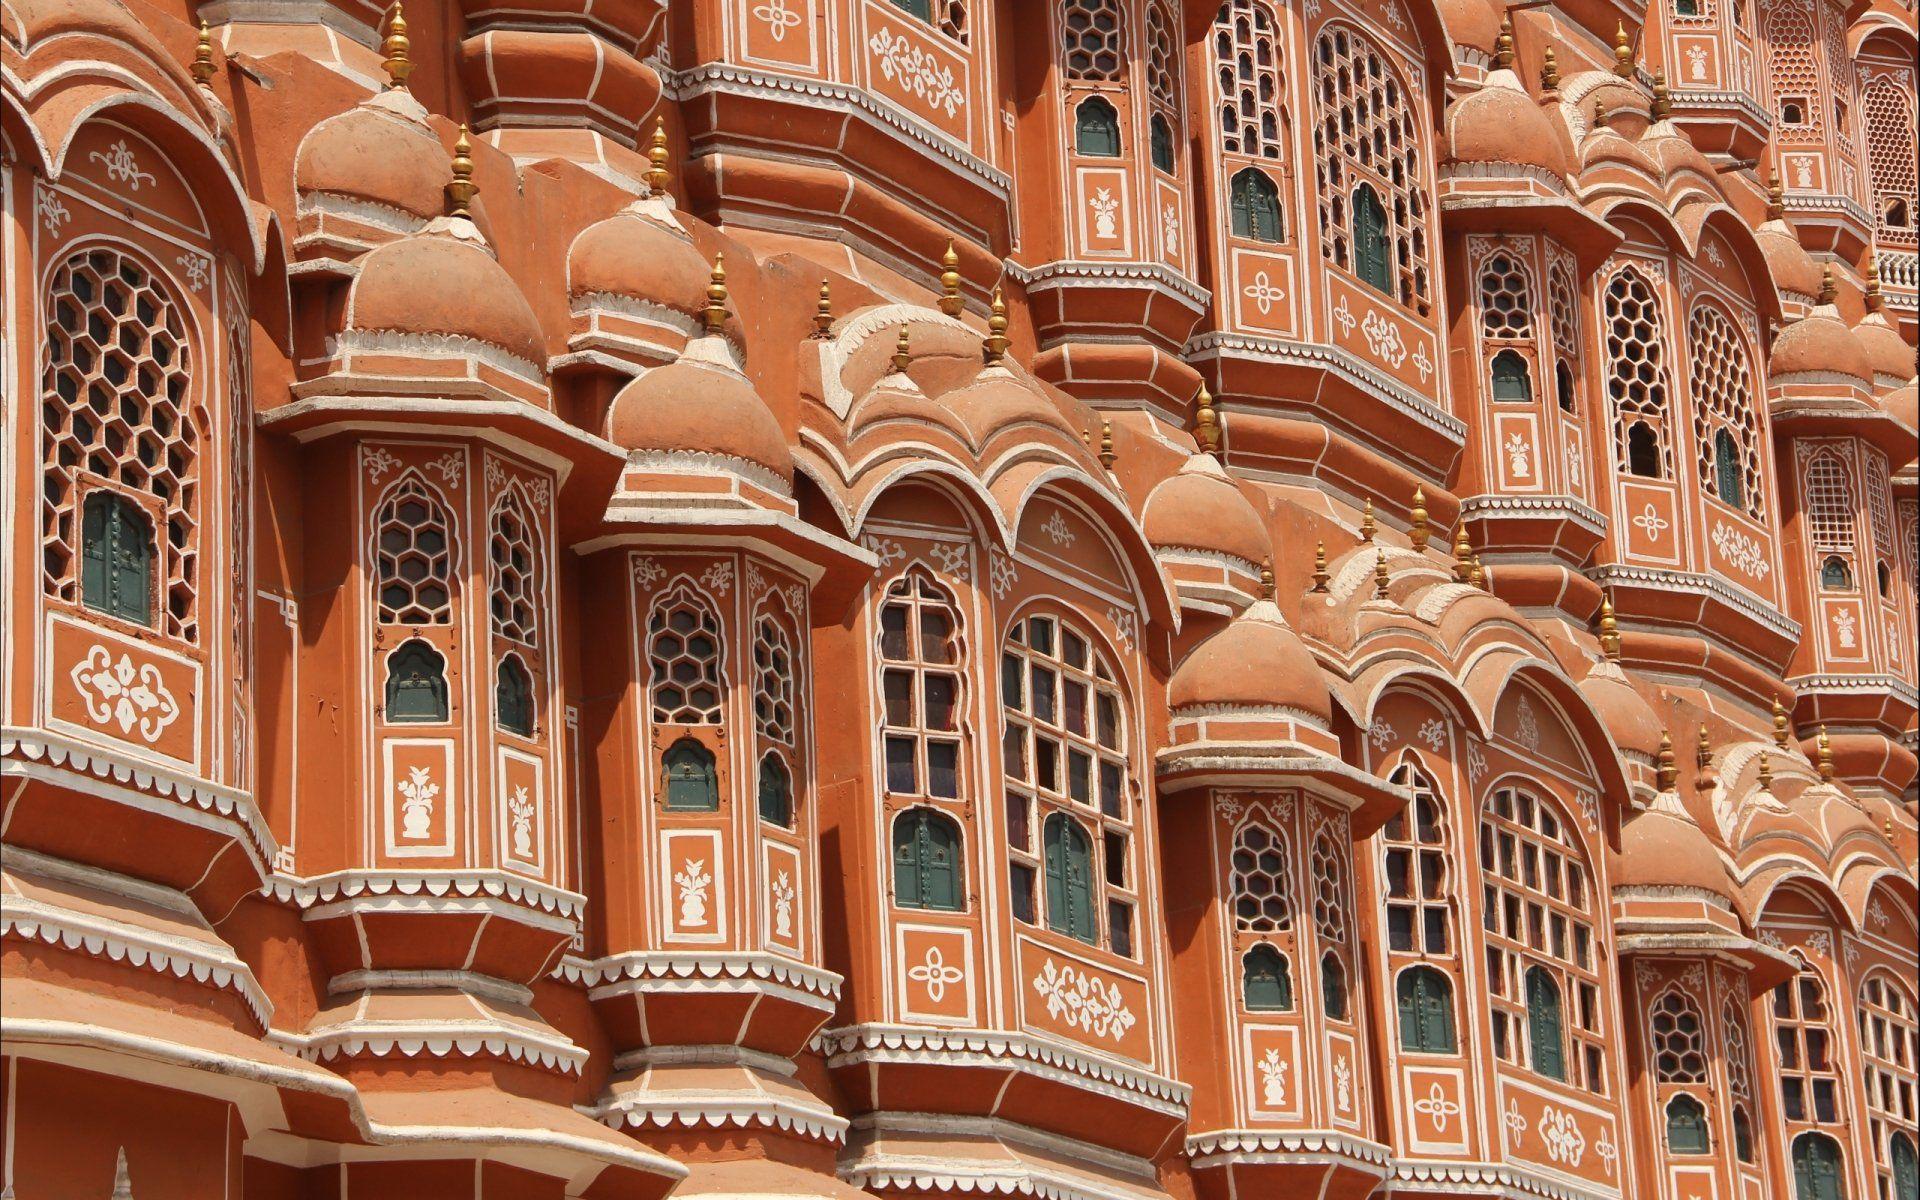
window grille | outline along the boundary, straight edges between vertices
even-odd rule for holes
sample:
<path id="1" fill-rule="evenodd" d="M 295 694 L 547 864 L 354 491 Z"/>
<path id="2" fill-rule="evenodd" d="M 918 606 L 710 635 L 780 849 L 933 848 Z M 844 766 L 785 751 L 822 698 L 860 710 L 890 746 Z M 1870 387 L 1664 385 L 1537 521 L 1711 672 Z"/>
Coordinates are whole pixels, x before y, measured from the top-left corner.
<path id="1" fill-rule="evenodd" d="M 1425 311 L 1429 293 L 1428 202 L 1423 180 L 1423 147 L 1411 99 L 1381 51 L 1357 30 L 1337 25 L 1323 29 L 1314 43 L 1312 89 L 1315 107 L 1314 143 L 1323 253 L 1338 265 L 1353 271 L 1407 305 Z M 1370 196 L 1382 215 L 1383 255 L 1365 258 L 1361 196 Z M 1367 275 L 1383 259 L 1388 281 Z"/>
<path id="2" fill-rule="evenodd" d="M 1694 1002 L 1677 990 L 1669 989 L 1657 999 L 1650 1012 L 1650 1021 L 1656 1080 L 1662 1083 L 1705 1083 L 1707 1069 L 1704 1045 L 1705 1033 L 1703 1017 Z"/>
<path id="3" fill-rule="evenodd" d="M 1913 72 L 1904 72 L 1905 86 L 1888 76 L 1880 76 L 1867 86 L 1862 97 L 1869 172 L 1879 226 L 1876 240 L 1890 246 L 1911 249 L 1917 246 L 1913 207 L 1920 182 L 1916 179 L 1915 100 L 1912 88 Z"/>
<path id="4" fill-rule="evenodd" d="M 1746 347 L 1731 321 L 1718 309 L 1703 302 L 1694 308 L 1689 321 L 1689 352 L 1695 428 L 1701 480 L 1711 482 L 1720 500 L 1752 517 L 1760 517 L 1763 499 L 1757 417 L 1752 399 L 1753 371 Z"/>
<path id="5" fill-rule="evenodd" d="M 961 795 L 960 734 L 962 651 L 957 614 L 948 593 L 923 573 L 911 572 L 891 584 L 881 610 L 879 650 L 884 716 L 883 747 L 888 794 L 956 799 Z"/>
<path id="6" fill-rule="evenodd" d="M 1178 112 L 1184 107 L 1179 91 L 1179 49 L 1173 30 L 1174 23 L 1161 0 L 1153 0 L 1146 8 L 1148 95 L 1154 106 L 1169 112 Z"/>
<path id="7" fill-rule="evenodd" d="M 770 616 L 762 616 L 756 624 L 752 655 L 755 677 L 755 695 L 754 702 L 756 729 L 763 738 L 789 746 L 795 745 L 795 722 L 794 685 L 795 663 L 791 640 L 782 626 Z"/>
<path id="8" fill-rule="evenodd" d="M 496 501 L 490 524 L 489 557 L 491 571 L 490 624 L 494 635 L 528 647 L 537 646 L 538 578 L 534 526 L 517 495 L 508 491 Z"/>
<path id="9" fill-rule="evenodd" d="M 1391 781 L 1412 791 L 1413 799 L 1405 809 L 1395 812 L 1380 832 L 1384 851 L 1385 900 L 1388 947 L 1391 952 L 1448 955 L 1454 953 L 1453 917 L 1448 883 L 1451 848 L 1444 808 L 1431 778 L 1409 763 L 1395 770 Z"/>
<path id="10" fill-rule="evenodd" d="M 374 584 L 376 613 L 379 624 L 442 626 L 452 623 L 452 595 L 455 560 L 452 526 L 448 513 L 436 494 L 415 475 L 408 474 L 389 487 L 375 511 Z"/>
<path id="11" fill-rule="evenodd" d="M 653 720 L 658 724 L 717 725 L 722 721 L 719 623 L 709 605 L 686 589 L 679 588 L 656 606 L 649 620 L 649 661 L 651 670 Z"/>
<path id="12" fill-rule="evenodd" d="M 1837 452 L 1827 448 L 1816 452 L 1807 463 L 1805 478 L 1805 494 L 1812 547 L 1817 551 L 1851 552 L 1856 546 L 1856 504 L 1851 472 L 1847 463 Z"/>
<path id="13" fill-rule="evenodd" d="M 1837 1051 L 1824 982 L 1815 968 L 1803 961 L 1798 975 L 1775 986 L 1771 1003 L 1777 1043 L 1782 1113 L 1787 1121 L 1835 1124 L 1841 1120 Z"/>
<path id="14" fill-rule="evenodd" d="M 1222 149 L 1226 152 L 1278 161 L 1291 153 L 1286 143 L 1286 91 L 1279 45 L 1279 27 L 1267 0 L 1231 0 L 1221 6 L 1213 26 L 1214 65 Z"/>
<path id="15" fill-rule="evenodd" d="M 1920 1107 L 1916 1107 L 1917 1071 L 1920 1067 L 1920 1027 L 1913 998 L 1902 984 L 1883 971 L 1870 975 L 1859 988 L 1857 1011 L 1860 1031 L 1868 1128 L 1880 1200 L 1904 1200 L 1898 1187 L 1913 1185 L 1913 1142 L 1907 1140 L 1904 1179 L 1899 1152 L 1903 1131 L 1909 1134 L 1920 1120 Z"/>
<path id="16" fill-rule="evenodd" d="M 1669 407 L 1669 385 L 1665 355 L 1664 332 L 1659 304 L 1650 286 L 1638 271 L 1628 266 L 1617 273 L 1609 283 L 1604 298 L 1609 393 L 1615 410 L 1616 466 L 1623 473 L 1658 478 L 1669 477 L 1666 429 Z"/>
<path id="17" fill-rule="evenodd" d="M 1802 142 L 1818 141 L 1823 120 L 1817 105 L 1805 103 L 1805 98 L 1822 92 L 1816 60 L 1816 42 L 1812 0 L 1780 0 L 1765 12 L 1762 41 L 1767 45 L 1767 71 L 1772 87 L 1776 111 L 1786 127 L 1775 131 L 1784 140 Z M 1801 111 L 1790 120 L 1786 105 L 1799 98 Z"/>
<path id="18" fill-rule="evenodd" d="M 1479 293 L 1483 337 L 1495 340 L 1529 340 L 1533 337 L 1531 285 L 1523 268 L 1513 256 L 1503 252 L 1496 252 L 1488 257 L 1481 269 Z"/>
<path id="19" fill-rule="evenodd" d="M 1121 82 L 1126 61 L 1121 12 L 1117 0 L 1066 0 L 1064 7 L 1064 60 L 1066 78 L 1078 82 Z"/>

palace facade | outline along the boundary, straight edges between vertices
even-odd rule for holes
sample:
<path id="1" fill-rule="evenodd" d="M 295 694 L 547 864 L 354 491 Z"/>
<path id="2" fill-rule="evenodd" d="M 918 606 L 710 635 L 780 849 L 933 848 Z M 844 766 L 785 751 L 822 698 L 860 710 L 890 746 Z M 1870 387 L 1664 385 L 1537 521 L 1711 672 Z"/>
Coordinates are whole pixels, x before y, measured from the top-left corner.
<path id="1" fill-rule="evenodd" d="M 777 1198 L 1917 1200 L 1916 871 L 1916 17 L 1902 0 L 616 0 L 0 0 L 0 208 L 5 566 L 0 578 L 0 1195 L 13 1200 Z"/>

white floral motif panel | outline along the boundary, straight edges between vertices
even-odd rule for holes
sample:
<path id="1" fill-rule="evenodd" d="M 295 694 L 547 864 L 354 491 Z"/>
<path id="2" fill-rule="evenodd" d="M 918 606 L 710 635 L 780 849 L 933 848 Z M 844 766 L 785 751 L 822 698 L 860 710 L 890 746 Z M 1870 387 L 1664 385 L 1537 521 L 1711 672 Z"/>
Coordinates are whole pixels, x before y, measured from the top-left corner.
<path id="1" fill-rule="evenodd" d="M 1366 317 L 1361 324 L 1361 332 L 1372 356 L 1392 369 L 1397 370 L 1407 358 L 1408 351 L 1402 337 L 1398 323 L 1381 315 L 1378 311 L 1370 308 Z"/>
<path id="2" fill-rule="evenodd" d="M 964 106 L 966 96 L 957 85 L 953 70 L 903 34 L 898 34 L 884 26 L 869 37 L 866 48 L 882 78 L 898 83 L 905 91 L 951 118 Z"/>
<path id="3" fill-rule="evenodd" d="M 70 678 L 93 720 L 103 725 L 117 726 L 123 736 L 136 736 L 148 744 L 155 743 L 180 714 L 180 707 L 157 667 L 150 663 L 135 664 L 127 653 L 121 653 L 117 660 L 107 647 L 97 644 L 71 669 Z"/>
<path id="4" fill-rule="evenodd" d="M 1716 521 L 1711 536 L 1715 546 L 1721 554 L 1754 579 L 1763 581 L 1770 572 L 1771 567 L 1762 544 L 1750 535 L 1721 521 Z"/>
<path id="5" fill-rule="evenodd" d="M 1127 1006 L 1118 986 L 1103 981 L 1072 965 L 1059 966 L 1049 957 L 1032 980 L 1032 987 L 1045 1001 L 1048 1016 L 1074 1029 L 1082 1030 L 1097 1038 L 1109 1038 L 1120 1043 L 1138 1019 Z"/>
<path id="6" fill-rule="evenodd" d="M 1586 1148 L 1586 1140 L 1573 1116 L 1549 1105 L 1544 1107 L 1536 1128 L 1543 1139 L 1548 1157 L 1551 1161 L 1577 1168 L 1583 1159 Z"/>

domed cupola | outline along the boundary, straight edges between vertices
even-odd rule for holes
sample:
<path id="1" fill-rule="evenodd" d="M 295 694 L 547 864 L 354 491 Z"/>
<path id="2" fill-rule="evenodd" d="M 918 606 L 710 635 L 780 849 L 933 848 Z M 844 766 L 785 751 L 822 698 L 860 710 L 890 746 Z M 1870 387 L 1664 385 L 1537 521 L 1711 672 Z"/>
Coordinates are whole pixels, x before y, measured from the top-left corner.
<path id="1" fill-rule="evenodd" d="M 324 119 L 307 131 L 295 154 L 296 216 L 295 255 L 300 261 L 351 260 L 370 249 L 416 232 L 442 213 L 452 176 L 446 150 L 429 124 L 428 112 L 405 87 L 412 66 L 408 58 L 404 17 L 393 18 L 384 45 L 389 82 L 386 88 L 349 110 Z"/>
<path id="2" fill-rule="evenodd" d="M 1600 621 L 1600 639 L 1603 657 L 1579 683 L 1580 690 L 1593 707 L 1623 757 L 1635 796 L 1644 804 L 1656 791 L 1656 771 L 1663 738 L 1663 729 L 1650 704 L 1633 686 L 1619 664 L 1619 637 L 1610 601 L 1604 601 Z"/>
<path id="3" fill-rule="evenodd" d="M 1464 63 L 1474 63 L 1486 68 L 1495 55 L 1502 26 L 1502 18 L 1495 5 L 1485 0 L 1439 0 L 1438 9 L 1453 43 L 1455 58 Z"/>
<path id="4" fill-rule="evenodd" d="M 709 268 L 674 212 L 665 165 L 668 156 L 664 124 L 656 126 L 650 151 L 649 192 L 615 214 L 586 228 L 574 239 L 568 255 L 568 292 L 574 324 L 568 347 L 574 356 L 611 359 L 616 369 L 629 370 L 668 363 L 701 331 Z"/>
<path id="5" fill-rule="evenodd" d="M 1288 624 L 1274 600 L 1271 569 L 1261 569 L 1263 596 L 1188 654 L 1169 680 L 1168 699 L 1173 718 L 1174 743 L 1232 744 L 1242 747 L 1265 745 L 1277 751 L 1282 744 L 1336 753 L 1338 744 L 1329 733 L 1333 707 L 1326 678 L 1312 654 Z"/>
<path id="6" fill-rule="evenodd" d="M 1178 471 L 1155 486 L 1144 504 L 1142 526 L 1161 563 L 1175 583 L 1183 604 L 1213 612 L 1241 610 L 1254 598 L 1261 563 L 1271 559 L 1271 541 L 1262 520 L 1243 492 L 1231 481 L 1214 455 L 1218 448 L 1218 425 L 1210 397 L 1203 384 L 1197 402 L 1197 450 Z"/>
<path id="7" fill-rule="evenodd" d="M 1679 197 L 1689 190 L 1687 176 L 1691 176 L 1692 190 L 1697 193 L 1704 188 L 1717 188 L 1715 169 L 1694 143 L 1674 122 L 1671 115 L 1672 100 L 1664 71 L 1656 70 L 1654 78 L 1651 111 L 1653 122 L 1640 138 L 1642 148 L 1661 171 L 1661 178 L 1671 196 Z"/>
<path id="8" fill-rule="evenodd" d="M 1648 112 L 1644 96 L 1637 87 L 1619 78 L 1608 77 L 1585 91 L 1578 103 L 1586 130 L 1578 146 L 1582 184 L 1589 187 L 1606 182 L 1614 183 L 1614 190 L 1630 190 L 1642 195 L 1659 196 L 1664 172 L 1638 143 L 1647 126 Z"/>
<path id="9" fill-rule="evenodd" d="M 1916 376 L 1916 348 L 1905 341 L 1884 316 L 1884 303 L 1875 260 L 1870 256 L 1866 265 L 1865 298 L 1867 313 L 1852 331 L 1871 365 L 1876 392 L 1885 395 L 1909 383 Z"/>
<path id="10" fill-rule="evenodd" d="M 1566 150 L 1546 113 L 1527 91 L 1515 73 L 1511 17 L 1499 24 L 1493 70 L 1479 89 L 1452 103 L 1446 119 L 1446 159 L 1460 170 L 1474 175 L 1546 172 L 1555 184 L 1563 184 L 1571 169 Z"/>
<path id="11" fill-rule="evenodd" d="M 1786 327 L 1775 340 L 1769 360 L 1770 389 L 1776 397 L 1791 400 L 1864 400 L 1871 395 L 1874 369 L 1865 349 L 1839 315 L 1835 303 L 1837 291 L 1830 265 L 1823 276 L 1815 308 Z"/>
<path id="12" fill-rule="evenodd" d="M 1767 262 L 1775 284 L 1783 294 L 1783 299 L 1803 307 L 1811 307 L 1822 286 L 1822 271 L 1784 220 L 1784 188 L 1776 176 L 1769 185 L 1766 219 L 1755 231 L 1755 237 Z"/>
<path id="13" fill-rule="evenodd" d="M 1647 810 L 1635 816 L 1622 828 L 1620 852 L 1613 854 L 1610 873 L 1617 900 L 1674 898 L 1676 893 L 1705 898 L 1717 907 L 1733 902 L 1736 892 L 1723 857 L 1700 827 L 1688 816 L 1677 795 L 1663 792 Z"/>

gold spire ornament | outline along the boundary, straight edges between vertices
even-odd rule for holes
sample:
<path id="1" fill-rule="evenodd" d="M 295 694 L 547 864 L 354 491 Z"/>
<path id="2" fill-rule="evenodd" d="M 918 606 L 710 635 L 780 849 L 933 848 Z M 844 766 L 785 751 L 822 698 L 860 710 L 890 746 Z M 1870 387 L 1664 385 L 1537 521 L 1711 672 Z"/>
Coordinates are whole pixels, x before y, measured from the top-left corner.
<path id="1" fill-rule="evenodd" d="M 1389 600 L 1389 576 L 1384 549 L 1376 552 L 1376 561 L 1374 569 L 1374 581 L 1375 585 L 1374 598 L 1378 600 Z"/>
<path id="2" fill-rule="evenodd" d="M 1704 771 L 1711 765 L 1712 751 L 1708 727 L 1703 723 L 1699 728 L 1696 743 L 1696 767 L 1700 770 Z"/>
<path id="3" fill-rule="evenodd" d="M 1781 749 L 1787 749 L 1791 736 L 1791 729 L 1785 709 L 1780 699 L 1776 697 L 1773 702 L 1772 711 L 1772 723 L 1775 746 Z"/>
<path id="4" fill-rule="evenodd" d="M 1319 594 L 1327 593 L 1330 576 L 1327 567 L 1326 549 L 1324 540 L 1318 540 L 1316 545 L 1312 592 Z"/>
<path id="5" fill-rule="evenodd" d="M 1481 561 L 1480 556 L 1477 552 L 1473 555 L 1470 581 L 1472 586 L 1483 591 L 1488 590 L 1486 572 Z"/>
<path id="6" fill-rule="evenodd" d="M 1623 22 L 1617 22 L 1617 26 L 1614 50 L 1615 61 L 1613 71 L 1616 76 L 1625 79 L 1631 79 L 1634 75 L 1634 68 L 1632 44 Z"/>
<path id="7" fill-rule="evenodd" d="M 1453 572 L 1455 581 L 1464 584 L 1470 582 L 1473 554 L 1469 532 L 1463 516 L 1457 524 L 1453 546 L 1454 562 Z"/>
<path id="8" fill-rule="evenodd" d="M 1654 73 L 1653 86 L 1652 114 L 1655 121 L 1667 119 L 1671 113 L 1671 103 L 1670 92 L 1664 69 L 1657 68 Z"/>
<path id="9" fill-rule="evenodd" d="M 197 84 L 203 87 L 208 86 L 215 73 L 215 66 L 213 58 L 211 33 L 208 22 L 203 18 L 199 24 L 195 56 L 191 69 L 191 73 Z"/>
<path id="10" fill-rule="evenodd" d="M 724 328 L 728 313 L 727 309 L 728 293 L 724 263 L 724 253 L 716 254 L 706 291 L 707 303 L 703 311 L 703 322 L 706 333 L 718 335 Z"/>
<path id="11" fill-rule="evenodd" d="M 1195 401 L 1195 437 L 1201 453 L 1216 454 L 1220 446 L 1220 430 L 1212 396 L 1202 379 Z"/>
<path id="12" fill-rule="evenodd" d="M 1776 171 L 1770 178 L 1767 190 L 1768 199 L 1765 214 L 1767 221 L 1780 220 L 1784 218 L 1784 185 Z"/>
<path id="13" fill-rule="evenodd" d="M 1113 432 L 1110 420 L 1103 419 L 1101 423 L 1100 447 L 1098 457 L 1104 469 L 1111 473 L 1117 460 L 1117 455 L 1114 449 Z"/>
<path id="14" fill-rule="evenodd" d="M 1006 333 L 1008 326 L 1007 308 L 1000 286 L 996 284 L 991 300 L 988 324 L 989 333 L 982 343 L 983 355 L 986 365 L 994 365 L 1001 362 L 1010 344 Z"/>
<path id="15" fill-rule="evenodd" d="M 1371 499 L 1367 498 L 1364 502 L 1362 516 L 1359 527 L 1359 533 L 1360 539 L 1363 544 L 1373 543 L 1376 530 L 1373 506 Z"/>
<path id="16" fill-rule="evenodd" d="M 1670 732 L 1663 728 L 1657 758 L 1657 790 L 1663 793 L 1673 791 L 1677 783 L 1677 770 Z"/>
<path id="17" fill-rule="evenodd" d="M 1830 739 L 1826 728 L 1823 724 L 1819 728 L 1816 741 L 1817 751 L 1817 767 L 1820 778 L 1826 782 L 1832 783 L 1836 774 Z"/>
<path id="18" fill-rule="evenodd" d="M 823 279 L 819 289 L 816 309 L 813 319 L 815 338 L 824 339 L 831 337 L 831 327 L 834 320 L 829 279 Z"/>
<path id="19" fill-rule="evenodd" d="M 1417 486 L 1412 499 L 1410 538 L 1412 549 L 1417 552 L 1424 552 L 1430 539 L 1430 533 L 1423 489 Z"/>
<path id="20" fill-rule="evenodd" d="M 891 359 L 893 368 L 896 373 L 905 374 L 911 361 L 910 354 L 910 338 L 908 329 L 904 324 L 898 332 L 896 346 Z"/>
<path id="21" fill-rule="evenodd" d="M 1514 65 L 1515 53 L 1514 24 L 1510 8 L 1503 14 L 1496 43 L 1495 62 L 1496 69 L 1511 70 Z"/>
<path id="22" fill-rule="evenodd" d="M 1275 578 L 1270 561 L 1262 566 L 1260 573 L 1260 593 L 1262 598 L 1270 602 L 1274 600 L 1276 593 Z"/>
<path id="23" fill-rule="evenodd" d="M 1817 298 L 1817 303 L 1822 306 L 1830 306 L 1836 303 L 1838 291 L 1832 263 L 1828 263 L 1823 268 L 1822 282 Z"/>
<path id="24" fill-rule="evenodd" d="M 1560 76 L 1556 53 L 1553 47 L 1549 46 L 1544 49 L 1543 63 L 1541 71 L 1541 84 L 1544 91 L 1551 92 L 1557 91 L 1560 85 Z"/>
<path id="25" fill-rule="evenodd" d="M 1774 779 L 1771 758 L 1763 751 L 1760 757 L 1758 772 L 1759 791 L 1772 793 Z"/>
<path id="26" fill-rule="evenodd" d="M 1621 643 L 1615 611 L 1609 596 L 1603 595 L 1599 619 L 1599 645 L 1604 658 L 1610 662 L 1618 663 L 1621 656 Z"/>
<path id="27" fill-rule="evenodd" d="M 410 59 L 410 43 L 407 33 L 408 26 L 399 0 L 395 0 L 388 16 L 386 32 L 382 42 L 383 66 L 388 77 L 387 89 L 392 90 L 405 89 L 414 67 Z"/>
<path id="28" fill-rule="evenodd" d="M 1870 251 L 1864 263 L 1865 293 L 1865 306 L 1869 312 L 1879 312 L 1883 309 L 1884 301 L 1877 265 L 1877 254 Z"/>
<path id="29" fill-rule="evenodd" d="M 960 292 L 961 277 L 958 270 L 959 260 L 954 241 L 950 236 L 942 260 L 942 270 L 939 278 L 942 290 L 938 305 L 943 314 L 956 318 L 964 310 L 964 301 Z"/>
<path id="30" fill-rule="evenodd" d="M 468 126 L 462 123 L 453 149 L 452 168 L 453 179 L 447 186 L 447 192 L 451 202 L 450 216 L 471 219 L 471 203 L 479 190 L 472 180 L 474 165 L 471 155 L 472 147 Z"/>
<path id="31" fill-rule="evenodd" d="M 655 127 L 650 139 L 648 153 L 649 167 L 646 173 L 646 181 L 651 193 L 656 196 L 662 196 L 666 194 L 670 178 L 667 166 L 671 155 L 663 116 L 657 118 Z"/>

